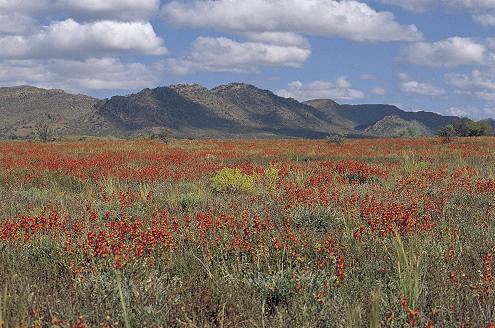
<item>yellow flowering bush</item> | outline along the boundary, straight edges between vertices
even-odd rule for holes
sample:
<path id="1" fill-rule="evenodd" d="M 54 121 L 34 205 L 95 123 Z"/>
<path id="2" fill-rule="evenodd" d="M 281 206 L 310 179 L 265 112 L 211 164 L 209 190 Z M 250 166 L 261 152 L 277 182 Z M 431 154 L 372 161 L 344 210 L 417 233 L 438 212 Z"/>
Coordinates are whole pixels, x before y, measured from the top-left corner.
<path id="1" fill-rule="evenodd" d="M 254 193 L 256 189 L 257 176 L 253 175 L 253 176 L 245 174 L 238 168 L 223 168 L 215 174 L 215 175 L 212 179 L 213 189 L 217 192 L 245 192 Z"/>

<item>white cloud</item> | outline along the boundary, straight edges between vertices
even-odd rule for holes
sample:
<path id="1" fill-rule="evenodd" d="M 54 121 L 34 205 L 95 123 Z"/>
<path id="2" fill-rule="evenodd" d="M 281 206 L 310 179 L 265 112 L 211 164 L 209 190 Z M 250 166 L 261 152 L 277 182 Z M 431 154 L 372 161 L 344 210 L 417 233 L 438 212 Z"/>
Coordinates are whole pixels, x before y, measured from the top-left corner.
<path id="1" fill-rule="evenodd" d="M 131 53 L 151 55 L 164 55 L 167 51 L 163 44 L 163 40 L 156 35 L 151 24 L 138 22 L 127 22 L 101 21 L 84 24 L 78 23 L 71 19 L 60 22 L 54 22 L 37 33 L 27 36 L 21 36 L 17 35 L 0 37 L 0 58 L 15 59 L 66 58 L 71 57 L 84 58 L 109 54 L 124 53 Z"/>
<path id="2" fill-rule="evenodd" d="M 0 62 L 0 83 L 3 85 L 22 85 L 27 84 L 40 87 L 53 88 L 61 88 L 73 92 L 82 92 L 94 90 L 138 89 L 159 84 L 163 73 L 159 68 L 154 67 L 150 67 L 140 63 L 122 63 L 119 59 L 113 58 L 91 58 L 83 61 L 71 60 L 12 60 Z"/>
<path id="3" fill-rule="evenodd" d="M 105 19 L 130 20 L 142 20 L 148 18 L 158 11 L 160 0 L 0 0 L 0 12 L 15 13 L 24 13 L 32 15 L 48 14 L 53 15 L 60 15 L 88 20 Z"/>
<path id="4" fill-rule="evenodd" d="M 310 48 L 309 41 L 305 38 L 295 33 L 289 32 L 261 32 L 259 33 L 247 32 L 243 34 L 247 39 L 254 42 L 265 43 L 284 46 L 293 46 L 305 48 Z"/>
<path id="5" fill-rule="evenodd" d="M 484 14 L 474 15 L 473 17 L 475 21 L 484 26 L 495 26 L 495 13 L 491 13 L 493 14 Z"/>
<path id="6" fill-rule="evenodd" d="M 223 37 L 218 38 L 200 37 L 193 42 L 190 54 L 183 58 L 179 59 L 172 59 L 168 62 L 169 70 L 175 74 L 187 74 L 204 71 L 211 72 L 246 72 L 255 70 L 259 66 L 271 66 L 300 67 L 310 56 L 311 50 L 294 46 L 283 46 L 251 42 L 242 43 Z"/>
<path id="7" fill-rule="evenodd" d="M 352 84 L 344 77 L 340 77 L 335 81 L 315 81 L 305 84 L 299 81 L 294 81 L 289 84 L 287 89 L 277 90 L 277 94 L 283 97 L 294 98 L 302 101 L 312 99 L 324 99 L 351 100 L 364 98 L 364 92 L 352 88 Z"/>
<path id="8" fill-rule="evenodd" d="M 453 37 L 432 43 L 424 42 L 416 43 L 403 48 L 401 52 L 401 59 L 414 64 L 433 67 L 438 67 L 442 66 L 449 67 L 453 67 L 468 64 L 483 64 L 487 58 L 487 50 L 484 45 L 476 42 L 469 38 Z"/>
<path id="9" fill-rule="evenodd" d="M 7 14 L 0 12 L 0 34 L 23 34 L 32 32 L 37 26 L 37 22 L 33 18 L 29 16 L 15 13 Z"/>
<path id="10" fill-rule="evenodd" d="M 482 72 L 478 70 L 474 70 L 469 74 L 457 74 L 453 73 L 445 75 L 445 79 L 448 84 L 456 88 L 457 88 L 457 93 L 473 97 L 483 101 L 491 102 L 495 101 L 495 80 L 490 73 Z"/>
<path id="11" fill-rule="evenodd" d="M 372 74 L 362 74 L 360 77 L 361 80 L 368 81 L 376 80 L 376 76 Z"/>
<path id="12" fill-rule="evenodd" d="M 490 49 L 495 49 L 495 38 L 491 37 L 493 38 L 486 38 L 485 41 L 486 46 Z"/>
<path id="13" fill-rule="evenodd" d="M 375 87 L 370 90 L 371 92 L 372 93 L 376 95 L 384 95 L 386 94 L 386 90 L 383 88 L 379 87 Z"/>
<path id="14" fill-rule="evenodd" d="M 432 84 L 420 82 L 412 80 L 405 74 L 401 73 L 399 77 L 401 81 L 400 84 L 400 89 L 404 92 L 424 96 L 437 97 L 441 97 L 446 95 L 445 89 L 432 85 Z"/>
<path id="15" fill-rule="evenodd" d="M 399 24 L 391 12 L 377 12 L 366 4 L 358 1 L 314 0 L 214 0 L 200 1 L 196 0 L 191 2 L 172 1 L 162 7 L 162 12 L 166 20 L 181 26 L 200 28 L 212 28 L 234 32 L 290 32 L 303 34 L 345 38 L 356 41 L 417 41 L 423 37 L 414 25 L 406 26 Z"/>
<path id="16" fill-rule="evenodd" d="M 451 107 L 443 111 L 447 114 L 462 117 L 469 117 L 473 119 L 481 120 L 482 119 L 491 118 L 495 117 L 495 108 L 488 106 L 458 106 L 454 107 Z"/>
<path id="17" fill-rule="evenodd" d="M 158 12 L 161 0 L 0 0 L 0 85 L 28 84 L 43 87 L 53 87 L 80 92 L 96 90 L 137 89 L 159 84 L 164 72 L 163 68 L 156 64 L 145 64 L 134 62 L 125 62 L 119 56 L 126 55 L 157 56 L 167 54 L 163 39 L 156 34 L 152 25 L 147 20 Z"/>
<path id="18" fill-rule="evenodd" d="M 383 3 L 399 6 L 407 10 L 419 12 L 435 8 L 442 8 L 452 10 L 466 11 L 472 15 L 474 21 L 482 25 L 489 26 L 495 25 L 495 0 L 380 0 Z"/>
<path id="19" fill-rule="evenodd" d="M 464 90 L 486 90 L 486 89 L 495 91 L 495 79 L 493 79 L 491 74 L 482 73 L 482 72 L 478 70 L 474 70 L 469 74 L 447 74 L 445 77 L 447 83 L 459 89 Z"/>
<path id="20" fill-rule="evenodd" d="M 491 0 L 381 0 L 382 3 L 396 5 L 408 10 L 418 11 L 419 10 L 424 10 L 436 7 L 441 7 L 455 9 L 481 10 L 484 9 L 495 9 L 495 1 Z"/>
<path id="21" fill-rule="evenodd" d="M 470 94 L 481 100 L 491 102 L 495 101 L 495 92 L 479 91 L 477 91 Z"/>
<path id="22" fill-rule="evenodd" d="M 444 111 L 449 115 L 450 115 L 461 117 L 465 117 L 469 116 L 469 115 L 472 110 L 471 110 L 467 108 L 451 107 Z"/>

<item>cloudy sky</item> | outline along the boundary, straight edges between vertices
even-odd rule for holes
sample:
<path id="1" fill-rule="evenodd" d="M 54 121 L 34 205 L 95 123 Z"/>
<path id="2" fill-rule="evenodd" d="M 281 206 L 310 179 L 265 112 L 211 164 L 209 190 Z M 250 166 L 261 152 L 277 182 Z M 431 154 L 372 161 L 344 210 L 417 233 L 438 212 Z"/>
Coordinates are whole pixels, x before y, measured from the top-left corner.
<path id="1" fill-rule="evenodd" d="M 398 105 L 407 110 L 426 110 L 475 118 L 495 117 L 495 0 L 268 0 L 0 0 L 0 85 L 7 86 L 23 84 L 58 88 L 102 97 L 133 92 L 143 88 L 178 83 L 198 83 L 208 87 L 235 81 L 241 81 L 272 90 L 281 95 L 302 100 L 314 98 L 331 98 L 341 103 L 389 103 Z"/>

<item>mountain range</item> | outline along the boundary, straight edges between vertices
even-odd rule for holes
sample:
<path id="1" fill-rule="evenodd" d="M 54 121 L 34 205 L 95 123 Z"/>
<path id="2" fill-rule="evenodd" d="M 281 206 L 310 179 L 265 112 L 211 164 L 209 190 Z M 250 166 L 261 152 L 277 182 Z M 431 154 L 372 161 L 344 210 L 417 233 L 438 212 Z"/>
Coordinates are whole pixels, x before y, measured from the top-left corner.
<path id="1" fill-rule="evenodd" d="M 195 84 L 182 84 L 143 90 L 138 93 L 101 100 L 85 95 L 75 95 L 56 89 L 42 89 L 29 86 L 8 87 L 0 88 L 0 138 L 30 138 L 36 135 L 37 128 L 41 125 L 48 126 L 57 135 L 134 136 L 162 133 L 175 137 L 217 138 L 254 137 L 264 138 L 283 137 L 323 138 L 333 134 L 343 134 L 355 137 L 433 136 L 439 128 L 457 121 L 459 117 L 442 115 L 425 111 L 407 112 L 395 106 L 383 104 L 363 105 L 351 105 L 339 104 L 329 99 L 322 99 L 300 102 L 294 99 L 281 97 L 268 90 L 263 90 L 251 85 L 240 83 L 232 83 L 211 89 Z"/>

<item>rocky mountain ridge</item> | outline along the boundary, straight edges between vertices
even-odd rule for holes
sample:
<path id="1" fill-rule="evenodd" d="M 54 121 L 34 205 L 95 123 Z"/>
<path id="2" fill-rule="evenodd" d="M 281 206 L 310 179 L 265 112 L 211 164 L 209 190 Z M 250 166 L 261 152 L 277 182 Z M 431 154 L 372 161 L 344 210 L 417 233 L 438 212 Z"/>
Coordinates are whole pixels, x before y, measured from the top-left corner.
<path id="1" fill-rule="evenodd" d="M 241 83 L 232 83 L 209 89 L 197 84 L 180 84 L 143 90 L 126 96 L 116 96 L 103 100 L 84 95 L 74 95 L 58 89 L 44 89 L 26 86 L 0 88 L 0 138 L 29 138 L 35 136 L 37 125 L 46 124 L 58 135 L 131 136 L 158 133 L 164 133 L 171 136 L 203 138 L 270 137 L 289 137 L 322 138 L 335 133 L 358 137 L 393 137 L 405 135 L 433 135 L 438 129 L 461 118 L 453 116 L 445 116 L 428 112 L 406 112 L 395 106 L 383 104 L 363 105 L 342 105 L 330 99 L 322 99 L 300 102 L 294 99 L 281 97 L 268 90 L 260 89 L 252 85 Z"/>

